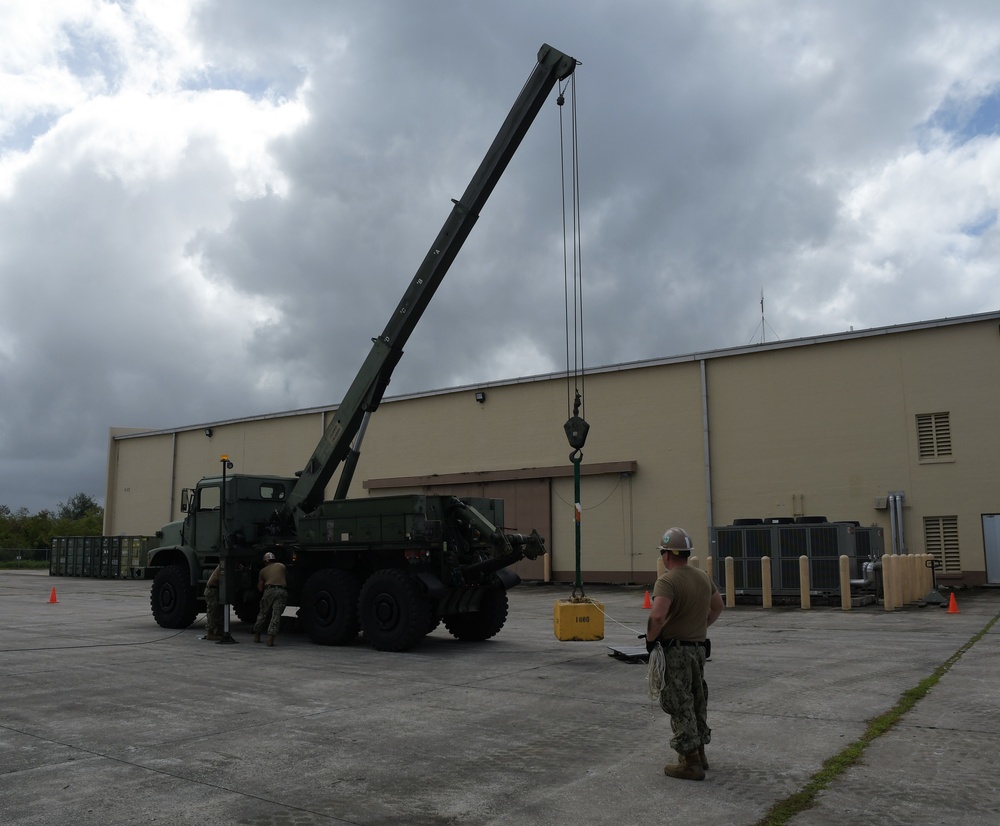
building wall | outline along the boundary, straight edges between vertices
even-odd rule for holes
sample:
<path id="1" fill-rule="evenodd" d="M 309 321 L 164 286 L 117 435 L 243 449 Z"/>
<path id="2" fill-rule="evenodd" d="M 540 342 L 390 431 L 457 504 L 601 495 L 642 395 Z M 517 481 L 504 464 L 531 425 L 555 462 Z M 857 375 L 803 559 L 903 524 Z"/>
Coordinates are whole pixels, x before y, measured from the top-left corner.
<path id="1" fill-rule="evenodd" d="M 875 502 L 893 491 L 905 494 L 903 534 L 907 551 L 925 552 L 924 517 L 957 516 L 962 572 L 971 585 L 986 580 L 980 515 L 995 512 L 1000 502 L 990 479 L 1000 455 L 988 412 L 1000 401 L 997 322 L 993 317 L 987 320 L 749 354 L 709 361 L 713 498 L 715 524 L 730 524 L 735 518 L 810 515 L 882 525 L 889 537 L 889 512 Z M 952 456 L 921 460 L 918 454 L 917 415 L 948 412 L 951 427 Z"/>
<path id="2" fill-rule="evenodd" d="M 883 501 L 889 493 L 904 493 L 904 546 L 913 553 L 925 551 L 924 521 L 955 520 L 959 545 L 949 533 L 953 576 L 972 585 L 986 580 L 981 515 L 1000 512 L 992 476 L 1000 455 L 991 420 L 1000 398 L 998 313 L 758 346 L 604 369 L 588 374 L 582 387 L 590 432 L 581 463 L 581 564 L 585 581 L 650 581 L 657 571 L 656 545 L 665 528 L 678 524 L 691 532 L 701 557 L 711 554 L 708 527 L 746 517 L 815 516 L 880 525 L 890 537 L 890 518 Z M 363 496 L 432 488 L 439 479 L 465 485 L 490 472 L 509 480 L 545 476 L 551 522 L 547 576 L 571 581 L 575 570 L 574 495 L 570 447 L 563 432 L 573 388 L 557 375 L 385 400 L 372 418 L 350 495 Z M 108 481 L 107 533 L 149 533 L 179 514 L 180 489 L 219 472 L 219 456 L 229 455 L 236 473 L 292 475 L 311 456 L 330 411 L 311 410 L 148 434 L 112 432 Z M 916 417 L 948 413 L 952 455 L 920 459 Z M 474 400 L 477 389 L 487 394 L 483 404 Z"/>

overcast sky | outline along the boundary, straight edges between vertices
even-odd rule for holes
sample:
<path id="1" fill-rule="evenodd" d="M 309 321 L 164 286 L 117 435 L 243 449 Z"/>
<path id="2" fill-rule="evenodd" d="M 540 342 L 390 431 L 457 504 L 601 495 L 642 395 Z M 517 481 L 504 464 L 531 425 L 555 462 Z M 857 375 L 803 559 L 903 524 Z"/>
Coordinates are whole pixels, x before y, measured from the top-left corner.
<path id="1" fill-rule="evenodd" d="M 581 60 L 576 76 L 586 365 L 590 366 L 997 310 L 1000 184 L 1000 4 L 993 2 L 692 0 L 661 2 L 382 0 L 378 2 L 201 0 L 5 0 L 0 3 L 0 449 L 0 503 L 38 511 L 84 491 L 103 502 L 109 426 L 168 428 L 338 402 L 505 117 L 545 42 Z M 559 118 L 554 94 L 541 112 L 408 345 L 387 396 L 562 370 L 566 366 Z"/>

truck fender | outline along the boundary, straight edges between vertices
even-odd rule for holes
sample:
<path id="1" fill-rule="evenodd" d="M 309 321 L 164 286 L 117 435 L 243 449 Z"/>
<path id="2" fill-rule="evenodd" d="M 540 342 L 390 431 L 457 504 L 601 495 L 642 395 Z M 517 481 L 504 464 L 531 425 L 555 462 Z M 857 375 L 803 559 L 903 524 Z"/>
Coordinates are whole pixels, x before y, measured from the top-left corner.
<path id="1" fill-rule="evenodd" d="M 196 552 L 188 546 L 168 546 L 158 548 L 150 555 L 147 565 L 147 571 L 151 569 L 154 571 L 172 565 L 186 565 L 191 586 L 198 586 L 201 569 Z"/>
<path id="2" fill-rule="evenodd" d="M 521 583 L 521 580 L 518 574 L 508 568 L 504 568 L 496 572 L 496 577 L 499 579 L 505 590 L 509 590 L 515 587 Z"/>
<path id="3" fill-rule="evenodd" d="M 420 582 L 426 593 L 431 598 L 439 598 L 445 593 L 446 589 L 440 578 L 433 574 L 428 572 L 418 572 L 414 574 L 414 578 Z"/>

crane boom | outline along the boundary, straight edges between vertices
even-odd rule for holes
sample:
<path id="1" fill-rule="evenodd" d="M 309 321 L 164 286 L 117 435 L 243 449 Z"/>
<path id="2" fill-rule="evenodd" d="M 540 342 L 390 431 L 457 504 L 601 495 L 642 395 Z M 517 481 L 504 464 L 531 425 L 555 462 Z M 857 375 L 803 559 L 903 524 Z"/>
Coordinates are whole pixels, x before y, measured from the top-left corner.
<path id="1" fill-rule="evenodd" d="M 454 201 L 454 206 L 381 335 L 373 341 L 373 346 L 289 496 L 287 506 L 296 514 L 307 514 L 322 502 L 325 489 L 339 466 L 344 465 L 335 498 L 346 498 L 357 460 L 359 443 L 351 444 L 363 431 L 367 416 L 377 409 L 406 342 L 472 229 L 481 211 L 552 88 L 573 73 L 577 64 L 575 59 L 546 44 L 540 48 L 535 66 L 488 151 L 460 200 Z"/>

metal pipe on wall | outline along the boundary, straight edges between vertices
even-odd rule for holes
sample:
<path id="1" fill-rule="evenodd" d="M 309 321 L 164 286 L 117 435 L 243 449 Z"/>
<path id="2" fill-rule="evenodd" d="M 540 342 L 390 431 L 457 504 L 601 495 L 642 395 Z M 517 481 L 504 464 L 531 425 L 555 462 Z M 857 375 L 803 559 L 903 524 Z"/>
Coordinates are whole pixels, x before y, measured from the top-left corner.
<path id="1" fill-rule="evenodd" d="M 702 416 L 704 451 L 705 484 L 706 494 L 706 512 L 709 531 L 714 524 L 712 494 L 709 425 L 706 363 L 703 358 L 700 362 L 700 368 L 702 403 Z"/>
<path id="2" fill-rule="evenodd" d="M 906 547 L 903 542 L 903 493 L 889 493 L 889 524 L 892 534 L 892 552 L 898 555 L 906 552 Z"/>
<path id="3" fill-rule="evenodd" d="M 894 501 L 896 512 L 896 521 L 899 546 L 899 553 L 906 553 L 906 548 L 903 525 L 903 504 L 905 495 L 901 492 L 894 495 Z"/>

